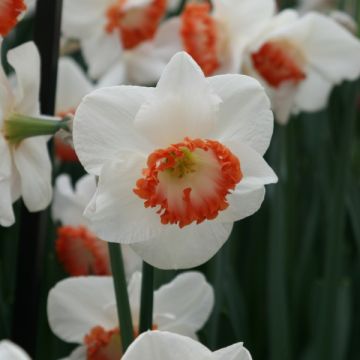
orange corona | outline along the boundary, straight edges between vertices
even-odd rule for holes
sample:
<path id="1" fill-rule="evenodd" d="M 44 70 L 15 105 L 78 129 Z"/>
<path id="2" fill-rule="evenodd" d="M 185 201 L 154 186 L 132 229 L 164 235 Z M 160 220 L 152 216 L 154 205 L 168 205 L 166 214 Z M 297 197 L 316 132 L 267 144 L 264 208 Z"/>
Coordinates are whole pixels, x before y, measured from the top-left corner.
<path id="1" fill-rule="evenodd" d="M 119 333 L 119 329 L 117 328 L 107 331 L 100 326 L 95 326 L 97 327 L 92 328 L 89 334 L 85 336 L 84 342 L 87 347 L 87 360 L 119 360 L 122 356 L 122 348 Z"/>
<path id="2" fill-rule="evenodd" d="M 143 170 L 144 177 L 138 180 L 134 191 L 144 202 L 145 207 L 159 207 L 158 213 L 161 219 L 162 224 L 176 224 L 181 228 L 194 222 L 198 223 L 216 218 L 219 212 L 227 208 L 228 204 L 226 197 L 242 179 L 242 174 L 239 160 L 228 148 L 216 141 L 185 138 L 183 142 L 172 145 L 165 149 L 155 150 L 147 159 L 147 168 Z"/>
<path id="3" fill-rule="evenodd" d="M 56 240 L 56 252 L 59 260 L 63 265 L 66 271 L 72 276 L 93 275 L 110 275 L 110 270 L 109 261 L 106 243 L 100 240 L 86 229 L 86 228 L 82 226 L 76 227 L 68 226 L 58 227 L 57 234 L 58 236 Z"/>
<path id="4" fill-rule="evenodd" d="M 194 59 L 202 69 L 205 75 L 208 76 L 214 73 L 219 68 L 220 64 L 217 48 L 218 48 L 218 38 L 217 23 L 210 13 L 211 8 L 209 3 L 190 3 L 185 8 L 181 17 L 181 35 L 184 48 Z"/>
<path id="5" fill-rule="evenodd" d="M 113 5 L 109 7 L 106 14 L 107 18 L 107 23 L 105 28 L 108 33 L 113 33 L 114 31 L 118 31 L 122 44 L 125 49 L 131 49 L 145 41 L 153 38 L 160 22 L 166 11 L 166 0 L 152 0 L 149 5 L 136 7 L 126 10 L 126 4 L 127 0 L 117 0 Z"/>
<path id="6" fill-rule="evenodd" d="M 87 360 L 120 360 L 123 354 L 122 351 L 122 346 L 120 336 L 120 332 L 119 328 L 115 328 L 110 330 L 106 330 L 100 326 L 96 326 L 90 330 L 90 332 L 84 337 L 84 342 L 87 348 Z M 134 333 L 135 338 L 139 335 L 139 331 L 135 328 Z M 152 329 L 156 331 L 157 326 L 153 324 Z"/>
<path id="7" fill-rule="evenodd" d="M 257 52 L 252 54 L 252 58 L 253 64 L 258 73 L 266 80 L 268 84 L 274 87 L 279 87 L 285 82 L 291 81 L 296 84 L 305 79 L 305 74 L 302 69 L 303 57 L 294 46 L 286 42 L 278 41 L 280 42 L 266 42 Z"/>
<path id="8" fill-rule="evenodd" d="M 0 0 L 0 36 L 6 36 L 12 29 L 17 23 L 19 15 L 27 9 L 26 5 L 23 0 Z"/>

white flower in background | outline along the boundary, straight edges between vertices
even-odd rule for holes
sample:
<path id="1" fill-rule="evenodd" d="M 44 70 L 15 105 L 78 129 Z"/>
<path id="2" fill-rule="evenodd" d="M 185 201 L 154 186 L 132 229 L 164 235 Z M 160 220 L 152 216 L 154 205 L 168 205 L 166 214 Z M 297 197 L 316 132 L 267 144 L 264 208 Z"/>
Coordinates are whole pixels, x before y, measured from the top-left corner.
<path id="1" fill-rule="evenodd" d="M 55 243 L 57 256 L 67 272 L 72 276 L 87 275 L 106 275 L 111 273 L 110 266 L 107 243 L 99 239 L 89 231 L 87 220 L 83 217 L 83 213 L 86 206 L 95 192 L 96 188 L 96 181 L 94 176 L 87 175 L 78 180 L 74 189 L 69 175 L 60 175 L 56 180 L 54 192 L 54 201 L 52 207 L 52 214 L 54 221 L 60 221 L 62 226 L 57 229 L 58 236 Z M 127 277 L 130 277 L 135 271 L 140 269 L 142 262 L 140 257 L 135 254 L 129 246 L 123 245 L 122 248 L 125 268 Z"/>
<path id="2" fill-rule="evenodd" d="M 52 198 L 51 175 L 51 164 L 48 153 L 47 146 L 48 136 L 39 136 L 25 139 L 15 143 L 9 140 L 9 130 L 16 118 L 26 116 L 39 116 L 39 104 L 38 100 L 40 76 L 40 60 L 38 52 L 34 44 L 30 42 L 9 51 L 6 57 L 15 71 L 16 83 L 13 88 L 1 67 L 0 72 L 0 158 L 0 226 L 11 226 L 15 221 L 12 205 L 21 195 L 29 211 L 40 211 L 47 207 Z"/>
<path id="3" fill-rule="evenodd" d="M 336 7 L 338 2 L 335 0 L 300 0 L 298 8 L 300 12 L 304 12 L 303 13 L 311 11 L 318 11 L 323 12 L 327 11 Z"/>
<path id="4" fill-rule="evenodd" d="M 259 209 L 265 194 L 264 184 L 276 182 L 277 178 L 262 156 L 268 147 L 273 132 L 273 116 L 270 110 L 270 103 L 263 89 L 255 79 L 240 75 L 229 75 L 206 78 L 197 64 L 185 53 L 178 53 L 168 64 L 156 88 L 123 86 L 100 89 L 87 96 L 79 106 L 74 119 L 74 146 L 81 162 L 89 173 L 99 176 L 98 188 L 85 213 L 95 234 L 107 241 L 129 244 L 145 261 L 159 268 L 187 268 L 196 266 L 210 259 L 220 248 L 229 236 L 234 222 L 252 214 Z"/>
<path id="5" fill-rule="evenodd" d="M 358 26 L 356 22 L 350 14 L 352 12 L 340 11 L 338 9 L 338 2 L 334 0 L 301 0 L 298 7 L 298 11 L 302 14 L 312 11 L 317 11 L 326 14 L 341 25 L 354 34 L 356 34 Z"/>
<path id="6" fill-rule="evenodd" d="M 106 360 L 117 360 L 121 357 L 119 331 L 117 319 L 115 296 L 113 286 L 113 279 L 109 277 L 79 277 L 64 280 L 60 282 L 49 292 L 48 303 L 48 318 L 51 329 L 56 335 L 64 341 L 81 344 L 71 355 L 69 359 L 83 360 L 107 355 Z M 197 272 L 187 272 L 179 275 L 172 281 L 154 292 L 153 328 L 176 333 L 191 337 L 196 339 L 196 332 L 202 328 L 210 315 L 214 304 L 214 294 L 211 285 L 207 283 L 203 275 Z M 137 272 L 132 277 L 128 286 L 129 297 L 135 334 L 137 334 L 140 307 L 141 273 Z"/>
<path id="7" fill-rule="evenodd" d="M 0 36 L 6 36 L 16 25 L 21 16 L 26 9 L 26 3 L 22 0 L 0 0 Z"/>
<path id="8" fill-rule="evenodd" d="M 222 349 L 212 352 L 203 345 L 189 338 L 180 335 L 162 331 L 148 331 L 137 338 L 130 346 L 122 358 L 122 360 L 142 360 L 146 359 L 157 360 L 240 360 L 253 360 L 249 352 L 243 345 L 243 343 L 237 343 Z"/>
<path id="9" fill-rule="evenodd" d="M 123 63 L 125 68 L 133 58 L 143 66 L 147 63 L 141 58 L 152 48 L 146 43 L 154 39 L 159 23 L 166 14 L 167 6 L 166 0 L 64 0 L 62 31 L 64 35 L 69 38 L 79 39 L 84 57 L 89 67 L 89 73 L 91 77 L 98 78 L 107 72 L 114 65 Z M 145 43 L 144 48 L 137 48 Z"/>
<path id="10" fill-rule="evenodd" d="M 342 11 L 334 10 L 329 13 L 330 17 L 337 22 L 337 23 L 356 36 L 358 29 L 358 25 L 356 21 L 347 13 Z"/>
<path id="11" fill-rule="evenodd" d="M 10 341 L 6 340 L 2 340 L 1 342 L 0 340 L 0 360 L 30 360 L 30 357 L 18 346 Z"/>
<path id="12" fill-rule="evenodd" d="M 56 96 L 55 111 L 56 115 L 63 117 L 69 114 L 74 114 L 83 97 L 95 89 L 94 85 L 89 81 L 78 64 L 71 57 L 60 57 L 58 65 L 58 70 Z M 71 136 L 70 134 L 63 132 L 59 132 L 55 137 L 55 153 L 58 159 L 64 162 L 77 162 L 78 159 L 73 148 Z"/>
<path id="13" fill-rule="evenodd" d="M 156 46 L 165 48 L 173 50 L 169 45 L 177 46 L 177 51 L 184 50 L 192 56 L 202 69 L 205 75 L 232 73 L 240 73 L 243 49 L 273 16 L 275 12 L 275 1 L 271 0 L 214 0 L 212 7 L 208 1 L 199 2 L 189 1 L 179 18 L 168 20 L 173 24 L 170 28 L 166 21 L 159 29 L 159 33 L 163 31 L 162 27 L 167 26 L 167 37 Z M 168 53 L 168 61 L 173 54 L 173 53 Z"/>
<path id="14" fill-rule="evenodd" d="M 296 113 L 300 111 L 316 111 L 325 107 L 333 87 L 345 80 L 354 80 L 360 76 L 360 44 L 359 40 L 327 16 L 316 13 L 310 13 L 300 18 L 296 12 L 288 10 L 281 13 L 271 22 L 260 37 L 249 47 L 244 72 L 257 78 L 264 84 L 272 101 L 277 120 L 281 123 L 287 123 L 291 113 Z"/>
<path id="15" fill-rule="evenodd" d="M 62 57 L 59 59 L 58 70 L 58 76 L 56 94 L 56 99 L 55 110 L 56 114 L 66 115 L 68 113 L 74 113 L 76 109 L 83 97 L 95 89 L 95 87 L 92 83 L 86 76 L 76 61 L 69 57 Z"/>

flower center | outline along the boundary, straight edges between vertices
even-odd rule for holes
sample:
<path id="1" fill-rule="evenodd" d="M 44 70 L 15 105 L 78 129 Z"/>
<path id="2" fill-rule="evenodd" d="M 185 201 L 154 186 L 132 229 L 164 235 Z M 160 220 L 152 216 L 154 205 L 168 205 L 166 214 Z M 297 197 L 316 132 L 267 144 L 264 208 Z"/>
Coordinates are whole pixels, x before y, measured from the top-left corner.
<path id="1" fill-rule="evenodd" d="M 87 360 L 120 360 L 123 354 L 121 341 L 120 336 L 120 331 L 118 327 L 108 331 L 100 326 L 96 326 L 90 330 L 90 332 L 84 337 L 84 342 L 87 347 Z M 139 331 L 135 328 L 134 335 L 135 339 L 139 335 Z M 155 323 L 152 327 L 153 331 L 158 328 Z"/>
<path id="2" fill-rule="evenodd" d="M 87 348 L 87 360 L 117 360 L 121 359 L 122 355 L 122 347 L 120 339 L 120 332 L 118 328 L 111 330 L 107 331 L 100 326 L 95 326 L 97 327 L 92 328 L 89 334 L 86 335 L 84 341 Z"/>
<path id="3" fill-rule="evenodd" d="M 138 180 L 134 191 L 144 202 L 145 207 L 158 207 L 162 224 L 176 224 L 181 228 L 194 222 L 198 223 L 216 218 L 219 212 L 228 207 L 227 196 L 242 179 L 242 174 L 239 159 L 227 148 L 217 141 L 185 138 L 183 142 L 172 145 L 167 148 L 154 151 L 147 159 L 147 168 L 143 170 L 144 177 Z"/>
<path id="4" fill-rule="evenodd" d="M 110 271 L 109 260 L 106 243 L 95 236 L 82 226 L 77 227 L 67 226 L 57 228 L 56 251 L 59 260 L 63 265 L 66 271 L 72 276 L 93 275 L 110 275 Z"/>
<path id="5" fill-rule="evenodd" d="M 27 7 L 23 0 L 0 0 L 0 36 L 6 36 L 16 24 L 19 16 L 22 12 L 26 10 Z"/>
<path id="6" fill-rule="evenodd" d="M 296 84 L 304 80 L 306 76 L 302 69 L 305 62 L 305 58 L 299 49 L 290 42 L 285 40 L 275 41 L 265 43 L 258 52 L 252 54 L 252 60 L 255 68 L 258 72 L 268 83 L 270 85 L 274 87 L 278 87 L 285 82 L 290 81 Z"/>
<path id="7" fill-rule="evenodd" d="M 202 69 L 205 75 L 208 76 L 214 73 L 220 66 L 221 61 L 220 60 L 221 53 L 220 49 L 222 41 L 221 32 L 221 28 L 217 22 L 210 13 L 211 8 L 209 3 L 192 3 L 187 4 L 181 16 L 181 35 L 184 48 L 194 59 Z"/>
<path id="8" fill-rule="evenodd" d="M 160 22 L 166 11 L 166 0 L 149 0 L 139 4 L 127 7 L 127 0 L 117 0 L 114 4 L 109 7 L 106 14 L 107 18 L 107 23 L 105 29 L 108 33 L 118 32 L 124 48 L 127 49 L 131 49 L 143 42 L 153 38 Z"/>

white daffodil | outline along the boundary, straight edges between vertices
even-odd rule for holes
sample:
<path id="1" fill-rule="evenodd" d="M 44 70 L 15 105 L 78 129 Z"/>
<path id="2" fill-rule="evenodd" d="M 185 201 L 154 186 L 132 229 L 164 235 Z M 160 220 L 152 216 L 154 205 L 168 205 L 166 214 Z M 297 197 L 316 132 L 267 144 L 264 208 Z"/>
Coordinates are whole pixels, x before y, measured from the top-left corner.
<path id="1" fill-rule="evenodd" d="M 26 117 L 39 116 L 39 104 L 38 100 L 40 76 L 40 60 L 38 52 L 33 43 L 26 43 L 8 52 L 7 59 L 15 71 L 16 83 L 13 88 L 1 67 L 0 72 L 0 159 L 0 226 L 11 226 L 15 220 L 12 205 L 21 195 L 29 211 L 39 211 L 47 207 L 52 198 L 51 175 L 51 164 L 47 149 L 48 136 L 40 136 L 28 138 L 19 141 L 15 140 L 19 122 L 31 121 Z"/>
<path id="2" fill-rule="evenodd" d="M 106 354 L 108 360 L 118 360 L 121 356 L 120 348 L 119 327 L 117 320 L 116 304 L 113 286 L 113 279 L 109 277 L 79 277 L 64 280 L 60 282 L 50 291 L 48 299 L 48 318 L 51 329 L 56 335 L 64 341 L 81 344 L 71 355 L 68 359 L 77 360 L 94 359 Z M 206 281 L 203 275 L 197 272 L 187 272 L 179 275 L 171 282 L 159 288 L 154 294 L 153 328 L 173 332 L 194 338 L 196 338 L 196 332 L 202 328 L 210 315 L 214 302 L 214 294 L 211 286 Z M 141 273 L 134 273 L 128 286 L 129 297 L 135 336 L 138 332 L 138 322 L 140 306 Z"/>
<path id="3" fill-rule="evenodd" d="M 18 346 L 10 341 L 6 340 L 2 340 L 1 342 L 0 340 L 0 360 L 30 360 L 30 357 Z"/>
<path id="4" fill-rule="evenodd" d="M 337 1 L 333 0 L 301 0 L 298 7 L 298 11 L 302 14 L 313 11 L 317 11 L 321 13 L 326 14 L 345 28 L 356 36 L 357 32 L 358 25 L 350 14 L 350 12 L 342 11 L 338 10 L 338 5 Z"/>
<path id="5" fill-rule="evenodd" d="M 100 89 L 87 96 L 79 106 L 74 119 L 74 145 L 80 160 L 88 172 L 99 176 L 98 189 L 85 212 L 92 230 L 101 238 L 108 241 L 128 244 L 147 262 L 159 268 L 187 268 L 196 266 L 210 259 L 226 241 L 232 229 L 233 222 L 250 215 L 259 209 L 264 197 L 264 184 L 276 182 L 277 178 L 262 156 L 268 147 L 273 132 L 273 116 L 270 110 L 270 103 L 263 89 L 255 79 L 240 75 L 228 75 L 206 78 L 197 64 L 185 53 L 178 53 L 168 64 L 156 88 L 123 86 Z"/>
<path id="6" fill-rule="evenodd" d="M 147 63 L 141 58 L 152 48 L 147 43 L 153 39 L 156 33 L 159 23 L 166 14 L 167 6 L 167 0 L 64 0 L 62 31 L 64 35 L 69 38 L 79 39 L 84 57 L 89 67 L 89 73 L 91 77 L 98 78 L 104 74 L 112 67 L 117 64 L 122 64 L 119 71 L 125 69 L 131 71 L 131 67 L 137 67 L 136 61 L 141 62 L 141 67 Z M 145 48 L 137 48 L 145 43 Z M 151 55 L 148 60 L 151 64 Z"/>
<path id="7" fill-rule="evenodd" d="M 265 86 L 272 101 L 277 118 L 280 123 L 286 123 L 291 113 L 296 113 L 300 111 L 318 111 L 326 106 L 331 90 L 334 86 L 345 80 L 354 80 L 360 76 L 360 43 L 358 39 L 327 16 L 316 13 L 309 13 L 300 18 L 295 11 L 288 10 L 281 13 L 273 19 L 258 39 L 249 47 L 244 72 L 258 78 Z"/>
<path id="8" fill-rule="evenodd" d="M 68 113 L 74 113 L 77 107 L 80 103 L 83 97 L 95 89 L 95 87 L 87 78 L 78 64 L 71 57 L 62 57 L 59 59 L 58 70 L 58 79 L 57 83 L 55 112 L 62 115 Z"/>
<path id="9" fill-rule="evenodd" d="M 80 103 L 83 97 L 95 89 L 94 85 L 89 81 L 78 64 L 71 57 L 63 57 L 59 58 L 56 95 L 55 111 L 56 115 L 63 117 L 69 114 L 74 114 L 77 107 Z M 78 160 L 75 152 L 73 148 L 71 134 L 64 132 L 59 132 L 55 137 L 55 149 L 56 157 L 63 162 L 77 162 Z"/>
<path id="10" fill-rule="evenodd" d="M 16 25 L 19 19 L 23 13 L 27 8 L 25 0 L 0 0 L 0 36 L 6 36 Z"/>
<path id="11" fill-rule="evenodd" d="M 178 19 L 172 19 L 160 26 L 159 33 L 166 32 L 168 36 L 162 38 L 157 45 L 158 49 L 162 48 L 163 53 L 168 53 L 168 61 L 173 54 L 169 52 L 171 43 L 173 48 L 177 45 L 177 51 L 186 50 L 200 66 L 206 75 L 233 73 L 239 73 L 241 67 L 243 50 L 252 38 L 263 28 L 264 24 L 272 18 L 275 12 L 275 1 L 271 0 L 214 0 L 212 7 L 208 1 L 197 2 L 189 1 Z"/>
<path id="12" fill-rule="evenodd" d="M 57 255 L 60 261 L 68 273 L 73 276 L 86 275 L 109 275 L 111 272 L 107 243 L 96 237 L 88 228 L 88 221 L 83 217 L 83 213 L 86 206 L 95 192 L 96 188 L 96 182 L 95 177 L 91 175 L 87 175 L 79 179 L 73 189 L 69 175 L 60 175 L 56 180 L 54 192 L 54 201 L 52 205 L 52 214 L 54 221 L 60 221 L 62 226 L 57 229 L 58 236 L 55 243 Z M 128 279 L 135 271 L 140 270 L 142 262 L 140 257 L 134 253 L 129 246 L 123 245 L 122 249 L 125 269 Z"/>
<path id="13" fill-rule="evenodd" d="M 243 345 L 243 343 L 237 343 L 222 349 L 212 352 L 203 345 L 187 337 L 163 331 L 148 331 L 137 338 L 130 346 L 122 358 L 122 360 L 142 360 L 146 359 L 157 360 L 240 360 L 253 360 L 249 352 Z"/>

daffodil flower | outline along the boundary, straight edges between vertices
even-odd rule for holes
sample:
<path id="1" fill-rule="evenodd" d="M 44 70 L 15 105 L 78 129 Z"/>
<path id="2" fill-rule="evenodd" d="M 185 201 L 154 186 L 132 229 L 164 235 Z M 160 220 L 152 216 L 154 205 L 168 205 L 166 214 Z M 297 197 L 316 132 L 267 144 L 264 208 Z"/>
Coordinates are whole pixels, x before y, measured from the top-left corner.
<path id="1" fill-rule="evenodd" d="M 8 340 L 3 340 L 1 341 L 0 342 L 0 360 L 30 360 L 30 358 L 20 347 Z"/>
<path id="2" fill-rule="evenodd" d="M 121 64 L 120 69 L 116 69 L 118 77 L 125 67 L 131 79 L 132 68 L 136 76 L 136 69 L 141 69 L 147 64 L 144 58 L 152 48 L 149 44 L 155 37 L 159 25 L 167 10 L 167 0 L 64 0 L 62 30 L 64 35 L 69 38 L 79 39 L 84 57 L 89 67 L 89 75 L 96 79 L 103 75 L 116 64 Z M 146 60 L 151 63 L 151 56 Z"/>
<path id="3" fill-rule="evenodd" d="M 233 73 L 239 73 L 241 68 L 243 50 L 252 38 L 263 28 L 264 24 L 271 19 L 275 12 L 275 0 L 260 0 L 256 1 L 250 0 L 215 0 L 212 5 L 207 1 L 198 2 L 192 1 L 187 2 L 183 11 L 178 19 L 171 19 L 160 26 L 159 33 L 167 31 L 167 37 L 157 44 L 157 48 L 163 48 L 163 52 L 173 49 L 169 45 L 178 46 L 177 51 L 186 50 L 200 66 L 206 75 Z M 168 53 L 170 58 L 174 54 Z"/>
<path id="4" fill-rule="evenodd" d="M 257 81 L 249 77 L 240 75 L 228 75 L 206 78 L 197 64 L 185 53 L 177 53 L 167 66 L 156 88 L 123 86 L 100 89 L 87 96 L 79 106 L 74 119 L 74 145 L 80 160 L 88 172 L 100 177 L 98 188 L 85 212 L 92 230 L 101 238 L 107 241 L 128 244 L 147 262 L 159 268 L 187 268 L 196 266 L 210 259 L 226 241 L 232 229 L 233 222 L 250 215 L 259 209 L 265 194 L 264 184 L 276 182 L 277 177 L 262 157 L 269 145 L 273 129 L 273 116 L 270 110 L 270 103 L 263 89 Z"/>
<path id="5" fill-rule="evenodd" d="M 63 117 L 69 114 L 74 114 L 76 109 L 83 97 L 95 89 L 95 87 L 87 78 L 77 63 L 71 57 L 60 57 L 58 67 L 55 109 L 56 115 Z M 63 162 L 77 162 L 78 159 L 73 148 L 71 134 L 59 132 L 54 139 L 56 157 Z"/>
<path id="6" fill-rule="evenodd" d="M 59 176 L 56 180 L 54 191 L 54 201 L 52 205 L 52 216 L 55 221 L 60 221 L 62 225 L 57 230 L 57 238 L 55 243 L 56 253 L 59 260 L 63 265 L 66 271 L 72 276 L 89 275 L 109 275 L 111 272 L 107 243 L 96 237 L 88 228 L 88 222 L 83 216 L 84 209 L 96 190 L 95 176 L 87 175 L 79 179 L 73 189 L 70 177 L 64 174 Z M 136 271 L 141 269 L 141 258 L 133 252 L 129 246 L 123 244 L 122 249 L 126 274 L 128 279 Z"/>
<path id="7" fill-rule="evenodd" d="M 287 10 L 275 17 L 248 49 L 248 55 L 243 68 L 244 72 L 257 78 L 264 84 L 272 101 L 277 119 L 280 123 L 287 123 L 291 113 L 296 113 L 300 111 L 318 111 L 326 106 L 330 93 L 333 87 L 345 80 L 354 80 L 360 76 L 360 41 L 329 17 L 316 13 L 309 13 L 300 18 L 295 11 Z"/>
<path id="8" fill-rule="evenodd" d="M 0 35 L 5 36 L 15 27 L 19 19 L 19 18 L 26 9 L 27 8 L 25 0 L 0 0 Z"/>
<path id="9" fill-rule="evenodd" d="M 40 61 L 38 51 L 33 43 L 26 43 L 8 52 L 7 57 L 10 64 L 15 69 L 16 85 L 13 89 L 2 68 L 0 70 L 0 158 L 0 226 L 11 226 L 15 220 L 12 205 L 21 195 L 29 211 L 39 211 L 47 207 L 52 197 L 51 174 L 51 164 L 47 149 L 48 136 L 39 136 L 21 139 L 21 124 L 31 123 L 31 116 L 39 116 L 39 104 L 38 100 L 40 76 Z"/>
<path id="10" fill-rule="evenodd" d="M 163 331 L 148 331 L 137 338 L 130 346 L 122 358 L 122 360 L 142 360 L 146 359 L 157 360 L 215 360 L 253 360 L 249 352 L 243 345 L 243 343 L 236 343 L 232 345 L 213 352 L 211 351 L 203 345 L 187 337 Z"/>
<path id="11" fill-rule="evenodd" d="M 113 288 L 113 279 L 109 277 L 79 277 L 64 280 L 60 282 L 50 291 L 48 299 L 48 318 L 50 326 L 53 332 L 64 341 L 81 344 L 70 356 L 69 360 L 103 359 L 112 360 L 119 360 L 122 355 L 121 350 L 120 331 L 117 320 L 115 295 Z M 196 332 L 202 328 L 210 315 L 214 302 L 214 296 L 212 288 L 206 281 L 203 275 L 197 272 L 187 272 L 177 276 L 173 281 L 159 288 L 154 294 L 154 305 L 153 328 L 177 333 L 196 339 Z M 134 335 L 138 334 L 138 323 L 140 304 L 141 273 L 134 273 L 128 286 L 129 297 L 134 327 Z"/>

